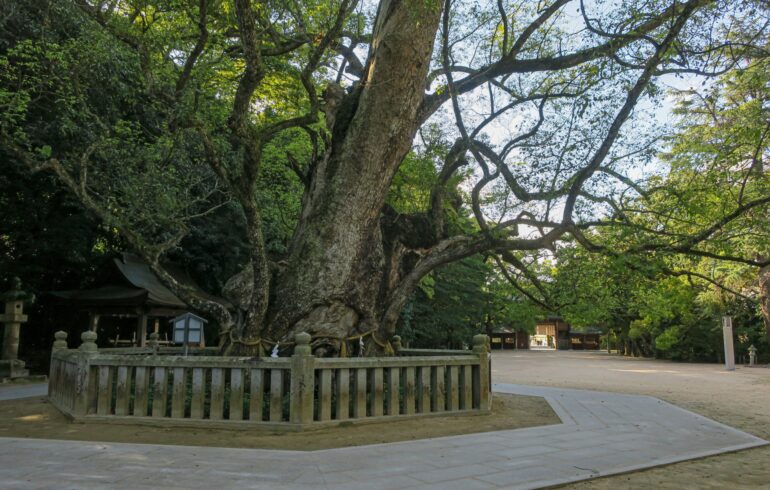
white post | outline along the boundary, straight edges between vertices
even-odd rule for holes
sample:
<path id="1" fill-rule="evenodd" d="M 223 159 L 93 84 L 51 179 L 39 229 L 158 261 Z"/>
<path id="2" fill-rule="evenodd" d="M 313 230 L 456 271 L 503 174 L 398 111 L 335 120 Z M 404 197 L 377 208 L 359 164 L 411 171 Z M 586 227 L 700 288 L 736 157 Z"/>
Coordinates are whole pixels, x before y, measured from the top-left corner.
<path id="1" fill-rule="evenodd" d="M 722 320 L 725 356 L 725 368 L 728 370 L 735 370 L 735 360 L 733 338 L 732 319 L 728 316 L 723 316 Z"/>

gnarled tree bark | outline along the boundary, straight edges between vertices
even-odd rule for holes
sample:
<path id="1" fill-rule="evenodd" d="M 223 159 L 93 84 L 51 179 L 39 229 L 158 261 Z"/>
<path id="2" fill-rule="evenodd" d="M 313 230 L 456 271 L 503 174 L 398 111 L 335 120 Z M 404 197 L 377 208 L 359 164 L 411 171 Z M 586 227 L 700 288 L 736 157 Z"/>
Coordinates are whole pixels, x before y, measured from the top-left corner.
<path id="1" fill-rule="evenodd" d="M 245 332 L 272 338 L 286 338 L 296 331 L 306 331 L 314 335 L 344 337 L 380 327 L 383 299 L 405 251 L 382 234 L 389 218 L 383 215 L 383 206 L 393 177 L 410 147 L 420 123 L 417 112 L 425 92 L 425 83 L 440 13 L 439 2 L 408 2 L 397 0 L 386 0 L 381 3 L 374 28 L 369 56 L 361 81 L 343 100 L 337 111 L 330 150 L 313 170 L 304 200 L 302 213 L 290 247 L 286 268 L 276 278 L 275 295 L 261 332 Z"/>

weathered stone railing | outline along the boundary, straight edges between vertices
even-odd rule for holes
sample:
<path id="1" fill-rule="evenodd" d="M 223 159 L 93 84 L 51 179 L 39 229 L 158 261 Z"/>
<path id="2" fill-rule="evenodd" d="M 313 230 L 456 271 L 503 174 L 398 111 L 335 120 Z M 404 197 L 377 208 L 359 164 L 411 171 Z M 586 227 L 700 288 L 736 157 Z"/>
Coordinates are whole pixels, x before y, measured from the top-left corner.
<path id="1" fill-rule="evenodd" d="M 97 350 L 101 354 L 134 355 L 147 355 L 151 354 L 164 355 L 183 355 L 185 350 L 181 347 L 123 347 L 113 348 L 101 348 Z M 219 347 L 206 347 L 202 348 L 188 347 L 188 356 L 217 356 L 219 351 Z"/>
<path id="2" fill-rule="evenodd" d="M 338 424 L 344 421 L 358 421 L 457 413 L 484 413 L 490 408 L 489 367 L 485 336 L 474 337 L 474 350 L 438 355 L 413 355 L 410 351 L 398 356 L 375 358 L 316 358 L 311 354 L 309 334 L 296 335 L 294 356 L 282 358 L 240 358 L 203 355 L 185 357 L 148 350 L 132 349 L 120 354 L 118 349 L 96 349 L 95 334 L 87 332 L 82 335 L 83 344 L 76 350 L 66 349 L 66 335 L 60 332 L 54 345 L 49 386 L 49 398 L 58 409 L 77 421 L 103 421 L 176 425 L 230 426 L 247 424 L 289 429 Z"/>

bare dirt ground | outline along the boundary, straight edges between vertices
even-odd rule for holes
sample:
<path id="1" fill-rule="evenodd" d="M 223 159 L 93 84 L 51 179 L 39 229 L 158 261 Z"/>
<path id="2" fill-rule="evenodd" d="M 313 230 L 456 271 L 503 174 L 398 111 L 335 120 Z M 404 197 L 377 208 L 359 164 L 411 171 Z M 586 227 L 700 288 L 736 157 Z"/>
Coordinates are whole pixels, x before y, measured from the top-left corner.
<path id="1" fill-rule="evenodd" d="M 254 430 L 230 430 L 179 428 L 163 428 L 134 425 L 92 424 L 72 424 L 43 397 L 27 398 L 0 402 L 0 437 L 21 437 L 91 441 L 249 448 L 311 450 L 382 443 L 530 427 L 559 423 L 559 419 L 543 398 L 511 395 L 496 395 L 493 399 L 492 413 L 488 415 L 448 416 L 343 426 L 304 432 L 273 432 Z"/>
<path id="2" fill-rule="evenodd" d="M 727 372 L 721 364 L 690 364 L 621 357 L 600 352 L 582 352 L 578 351 L 548 352 L 509 351 L 493 353 L 493 380 L 497 382 L 596 390 L 623 393 L 651 395 L 770 441 L 770 369 L 763 367 L 755 368 L 739 367 L 733 372 Z M 770 488 L 770 446 L 637 472 L 570 485 L 570 489 L 708 489 Z"/>

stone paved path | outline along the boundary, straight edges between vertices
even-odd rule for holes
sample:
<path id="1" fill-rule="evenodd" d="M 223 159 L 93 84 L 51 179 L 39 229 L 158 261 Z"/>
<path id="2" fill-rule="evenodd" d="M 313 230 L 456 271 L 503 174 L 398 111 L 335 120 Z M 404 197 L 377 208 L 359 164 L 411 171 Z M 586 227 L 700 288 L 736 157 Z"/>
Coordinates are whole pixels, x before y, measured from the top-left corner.
<path id="1" fill-rule="evenodd" d="M 47 383 L 34 383 L 32 384 L 8 384 L 0 385 L 0 400 L 8 400 L 12 399 L 47 395 Z"/>
<path id="2" fill-rule="evenodd" d="M 378 445 L 306 452 L 193 447 L 0 438 L 0 482 L 3 489 L 71 489 L 94 488 L 142 489 L 163 488 L 341 489 L 474 489 L 495 488 L 530 489 L 564 483 L 768 444 L 763 440 L 651 397 L 503 384 L 495 384 L 495 391 L 546 397 L 564 422 L 560 425 Z"/>

